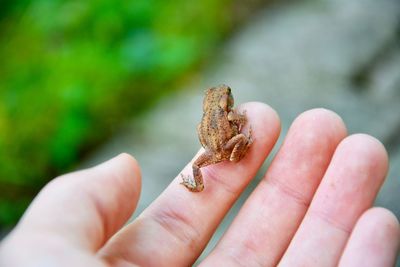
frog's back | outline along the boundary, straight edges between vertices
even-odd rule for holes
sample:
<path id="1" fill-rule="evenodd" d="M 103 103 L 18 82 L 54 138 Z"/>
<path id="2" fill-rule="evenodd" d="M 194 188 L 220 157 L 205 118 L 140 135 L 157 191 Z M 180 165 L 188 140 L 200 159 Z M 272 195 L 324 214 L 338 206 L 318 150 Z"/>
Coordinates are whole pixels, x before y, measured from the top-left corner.
<path id="1" fill-rule="evenodd" d="M 226 143 L 236 134 L 227 118 L 227 112 L 221 108 L 217 105 L 211 108 L 203 114 L 202 120 L 199 126 L 199 134 L 200 140 L 202 144 L 206 149 L 215 153 L 223 152 L 223 149 Z"/>
<path id="2" fill-rule="evenodd" d="M 202 143 L 203 147 L 215 154 L 223 154 L 223 150 L 225 145 L 233 136 L 237 134 L 237 128 L 230 122 L 229 122 L 227 117 L 233 105 L 233 98 L 231 94 L 231 89 L 225 85 L 220 85 L 220 86 L 209 88 L 206 92 L 203 104 L 203 116 L 201 122 L 198 127 L 198 131 L 200 142 Z"/>

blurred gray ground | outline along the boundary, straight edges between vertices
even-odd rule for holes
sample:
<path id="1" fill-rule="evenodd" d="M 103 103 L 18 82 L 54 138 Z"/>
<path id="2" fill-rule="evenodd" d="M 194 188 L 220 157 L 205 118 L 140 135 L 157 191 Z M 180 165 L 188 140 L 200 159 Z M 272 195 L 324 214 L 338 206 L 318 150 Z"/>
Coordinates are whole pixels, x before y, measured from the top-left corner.
<path id="1" fill-rule="evenodd" d="M 280 142 L 294 118 L 300 113 L 313 107 L 323 107 L 334 110 L 344 119 L 350 133 L 363 132 L 375 136 L 385 144 L 389 152 L 391 168 L 387 179 L 376 201 L 376 205 L 387 207 L 400 217 L 400 0 L 342 0 L 322 1 L 281 2 L 262 11 L 223 46 L 207 69 L 198 77 L 187 83 L 181 91 L 165 99 L 152 111 L 140 119 L 127 124 L 118 135 L 86 161 L 82 167 L 91 166 L 122 152 L 132 153 L 140 162 L 143 178 L 143 189 L 136 216 L 157 197 L 198 150 L 199 144 L 195 128 L 201 117 L 201 107 L 204 88 L 224 83 L 231 85 L 237 103 L 252 101 L 261 101 L 270 104 L 280 115 L 283 127 Z M 227 216 L 211 241 L 204 255 L 214 246 L 265 169 L 262 170 Z"/>

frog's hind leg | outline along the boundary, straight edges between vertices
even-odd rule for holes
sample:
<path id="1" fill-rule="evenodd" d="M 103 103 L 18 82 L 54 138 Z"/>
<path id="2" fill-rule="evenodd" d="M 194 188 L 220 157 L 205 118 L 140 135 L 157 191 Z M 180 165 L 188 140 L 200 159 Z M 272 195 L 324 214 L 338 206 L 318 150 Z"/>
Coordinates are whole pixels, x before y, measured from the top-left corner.
<path id="1" fill-rule="evenodd" d="M 230 139 L 227 143 L 225 147 L 226 150 L 231 152 L 229 160 L 235 162 L 240 161 L 246 153 L 248 149 L 252 142 L 251 134 L 249 132 L 249 136 L 247 136 L 243 134 L 239 134 Z"/>
<path id="2" fill-rule="evenodd" d="M 189 190 L 193 192 L 201 192 L 204 188 L 204 186 L 202 174 L 200 168 L 211 164 L 216 163 L 216 161 L 213 156 L 213 154 L 207 151 L 206 151 L 198 157 L 195 161 L 192 166 L 193 172 L 193 177 L 189 176 L 185 176 L 181 174 L 182 180 L 181 184 L 183 185 Z"/>

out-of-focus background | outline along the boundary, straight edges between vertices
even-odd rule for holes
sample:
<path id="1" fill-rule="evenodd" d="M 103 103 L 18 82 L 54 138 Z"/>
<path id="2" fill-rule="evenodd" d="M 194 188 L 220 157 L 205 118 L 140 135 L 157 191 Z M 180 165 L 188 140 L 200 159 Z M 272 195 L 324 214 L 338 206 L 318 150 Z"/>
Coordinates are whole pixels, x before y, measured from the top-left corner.
<path id="1" fill-rule="evenodd" d="M 12 226 L 41 187 L 54 176 L 75 169 L 99 147 L 121 131 L 127 120 L 135 119 L 152 110 L 161 99 L 165 99 L 174 91 L 181 89 L 186 80 L 208 65 L 217 54 L 217 50 L 234 31 L 237 24 L 241 25 L 248 16 L 248 8 L 254 10 L 254 5 L 241 7 L 232 0 L 212 0 L 189 2 L 184 0 L 172 1 L 143 0 L 125 1 L 100 0 L 96 1 L 33 0 L 1 1 L 0 16 L 0 187 L 0 226 Z M 157 125 L 153 125 L 155 132 L 159 131 Z"/>
<path id="2" fill-rule="evenodd" d="M 236 0 L 174 1 L 141 0 L 127 1 L 5 0 L 1 2 L 0 17 L 0 230 L 5 232 L 12 227 L 40 188 L 53 177 L 69 171 L 94 165 L 121 152 L 130 152 L 140 161 L 143 175 L 143 190 L 137 213 L 144 209 L 167 185 L 199 148 L 195 128 L 201 117 L 202 94 L 205 88 L 222 83 L 231 85 L 237 103 L 251 101 L 261 101 L 270 104 L 281 116 L 284 136 L 291 122 L 299 113 L 314 107 L 324 107 L 336 111 L 346 121 L 350 133 L 363 132 L 376 136 L 386 145 L 391 158 L 391 167 L 388 178 L 377 199 L 377 205 L 388 207 L 400 217 L 400 2 L 396 0 L 333 0 L 329 1 L 317 0 L 300 1 L 266 0 L 240 1 Z M 210 244 L 211 248 L 256 183 L 255 179 L 224 221 Z"/>

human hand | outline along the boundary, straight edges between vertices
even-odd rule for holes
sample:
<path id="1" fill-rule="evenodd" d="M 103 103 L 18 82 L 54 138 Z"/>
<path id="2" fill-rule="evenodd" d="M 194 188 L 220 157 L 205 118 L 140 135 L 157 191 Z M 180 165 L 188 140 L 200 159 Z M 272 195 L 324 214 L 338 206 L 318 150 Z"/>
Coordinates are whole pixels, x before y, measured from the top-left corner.
<path id="1" fill-rule="evenodd" d="M 253 132 L 254 142 L 245 157 L 238 163 L 225 162 L 202 168 L 206 188 L 200 193 L 191 193 L 181 185 L 181 174 L 177 176 L 159 197 L 141 214 L 133 222 L 123 226 L 135 209 L 140 194 L 141 178 L 138 163 L 130 156 L 124 153 L 94 168 L 65 175 L 55 179 L 46 186 L 32 203 L 19 223 L 0 246 L 0 266 L 189 266 L 198 258 L 218 225 L 265 160 L 279 136 L 280 124 L 277 114 L 265 104 L 249 103 L 241 107 L 246 110 Z M 385 149 L 377 140 L 367 135 L 359 134 L 346 137 L 346 129 L 341 119 L 335 113 L 321 109 L 314 109 L 301 114 L 293 123 L 280 149 L 265 175 L 245 203 L 229 228 L 216 247 L 199 266 L 393 266 L 398 251 L 400 234 L 399 223 L 391 212 L 382 208 L 370 208 L 387 172 L 388 161 Z M 189 163 L 183 171 L 185 175 L 191 174 L 191 167 Z"/>

